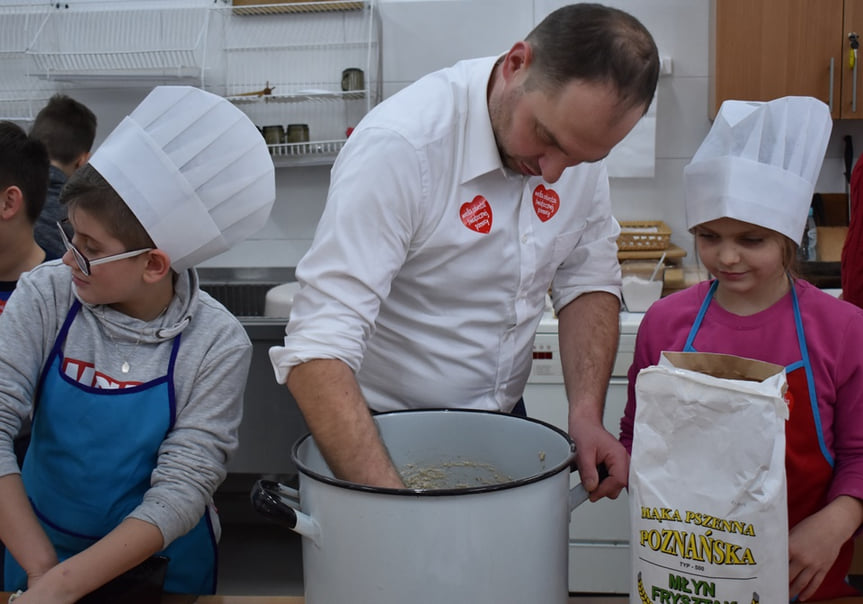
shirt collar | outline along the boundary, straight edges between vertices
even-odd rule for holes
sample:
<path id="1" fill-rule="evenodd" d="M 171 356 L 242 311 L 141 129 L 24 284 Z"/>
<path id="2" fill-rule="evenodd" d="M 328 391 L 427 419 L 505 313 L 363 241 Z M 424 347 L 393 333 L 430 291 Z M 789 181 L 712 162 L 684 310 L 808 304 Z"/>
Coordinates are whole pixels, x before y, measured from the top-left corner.
<path id="1" fill-rule="evenodd" d="M 461 184 L 497 169 L 506 174 L 496 143 L 490 119 L 487 95 L 488 84 L 495 64 L 500 57 L 488 57 L 475 61 L 471 67 L 472 71 L 468 86 L 468 107 L 466 121 L 466 130 L 461 168 Z"/>

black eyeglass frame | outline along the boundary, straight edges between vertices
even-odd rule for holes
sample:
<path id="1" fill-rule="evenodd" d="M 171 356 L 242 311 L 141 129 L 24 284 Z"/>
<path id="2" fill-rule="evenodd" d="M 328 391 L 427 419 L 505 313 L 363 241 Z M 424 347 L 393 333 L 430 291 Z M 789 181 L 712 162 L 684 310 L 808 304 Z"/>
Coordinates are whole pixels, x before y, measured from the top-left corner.
<path id="1" fill-rule="evenodd" d="M 56 224 L 61 235 L 62 240 L 66 249 L 72 253 L 79 268 L 85 276 L 91 276 L 91 267 L 119 260 L 135 257 L 153 250 L 155 248 L 143 248 L 119 253 L 95 259 L 88 259 L 71 241 L 65 231 L 62 224 L 59 220 Z"/>

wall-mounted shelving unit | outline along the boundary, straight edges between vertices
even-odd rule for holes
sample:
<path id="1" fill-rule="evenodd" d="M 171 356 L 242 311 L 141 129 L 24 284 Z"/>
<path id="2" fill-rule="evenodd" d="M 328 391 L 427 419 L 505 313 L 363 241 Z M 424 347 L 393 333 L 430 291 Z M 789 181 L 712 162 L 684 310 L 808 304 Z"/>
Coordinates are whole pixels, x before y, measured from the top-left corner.
<path id="1" fill-rule="evenodd" d="M 345 141 L 348 131 L 381 99 L 379 23 L 374 0 L 358 1 L 287 2 L 266 4 L 253 4 L 245 0 L 235 0 L 221 10 L 221 24 L 212 28 L 221 28 L 224 89 L 222 93 L 244 111 L 261 128 L 269 125 L 308 124 L 310 140 L 306 143 L 283 143 L 269 145 L 276 166 L 310 165 L 331 163 Z M 349 67 L 363 70 L 363 85 L 354 90 L 342 90 L 342 71 Z"/>
<path id="2" fill-rule="evenodd" d="M 307 124 L 310 140 L 300 143 L 284 141 L 269 146 L 276 166 L 301 166 L 332 163 L 352 128 L 381 99 L 380 36 L 376 0 L 270 1 L 266 4 L 247 0 L 97 0 L 90 2 L 8 5 L 0 7 L 4 35 L 0 39 L 0 118 L 30 121 L 62 83 L 64 91 L 80 87 L 154 86 L 161 84 L 192 84 L 224 96 L 243 110 L 259 128 L 269 125 Z M 342 71 L 349 68 L 363 70 L 363 82 L 343 91 Z"/>

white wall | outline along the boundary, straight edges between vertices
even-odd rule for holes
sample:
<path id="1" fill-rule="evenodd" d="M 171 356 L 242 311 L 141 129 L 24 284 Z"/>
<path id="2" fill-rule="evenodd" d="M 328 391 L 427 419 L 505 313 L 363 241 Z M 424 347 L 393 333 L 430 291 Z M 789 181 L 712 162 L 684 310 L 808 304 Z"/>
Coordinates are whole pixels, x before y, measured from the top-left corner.
<path id="1" fill-rule="evenodd" d="M 653 178 L 612 178 L 611 187 L 613 207 L 618 220 L 662 219 L 672 227 L 672 241 L 689 251 L 685 264 L 695 263 L 690 237 L 685 230 L 682 196 L 682 171 L 708 131 L 709 0 L 605 0 L 609 4 L 636 14 L 654 35 L 661 54 L 672 59 L 673 74 L 660 78 L 656 111 L 655 174 Z M 547 13 L 565 3 L 560 0 L 379 0 L 382 34 L 384 96 L 388 96 L 428 72 L 465 58 L 503 53 Z M 278 198 L 269 225 L 253 238 L 209 262 L 207 266 L 294 266 L 308 247 L 325 200 L 329 174 L 328 167 L 278 168 Z M 147 92 L 143 89 L 125 88 L 105 90 L 70 90 L 66 91 L 92 107 L 100 119 L 97 144 Z M 863 149 L 863 123 L 837 120 L 816 191 L 844 193 L 843 136 L 851 134 Z"/>

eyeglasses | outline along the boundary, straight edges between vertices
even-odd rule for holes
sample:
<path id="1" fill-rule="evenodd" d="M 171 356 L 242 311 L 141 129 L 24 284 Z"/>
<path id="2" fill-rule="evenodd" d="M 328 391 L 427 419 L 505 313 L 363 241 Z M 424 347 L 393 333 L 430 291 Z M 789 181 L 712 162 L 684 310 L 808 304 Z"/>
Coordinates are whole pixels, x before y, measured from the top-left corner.
<path id="1" fill-rule="evenodd" d="M 80 252 L 76 246 L 71 242 L 66 233 L 61 222 L 57 222 L 56 224 L 60 232 L 62 240 L 67 250 L 71 252 L 79 268 L 85 276 L 91 276 L 91 267 L 97 265 L 138 256 L 155 248 L 145 248 L 124 252 L 90 260 Z"/>

